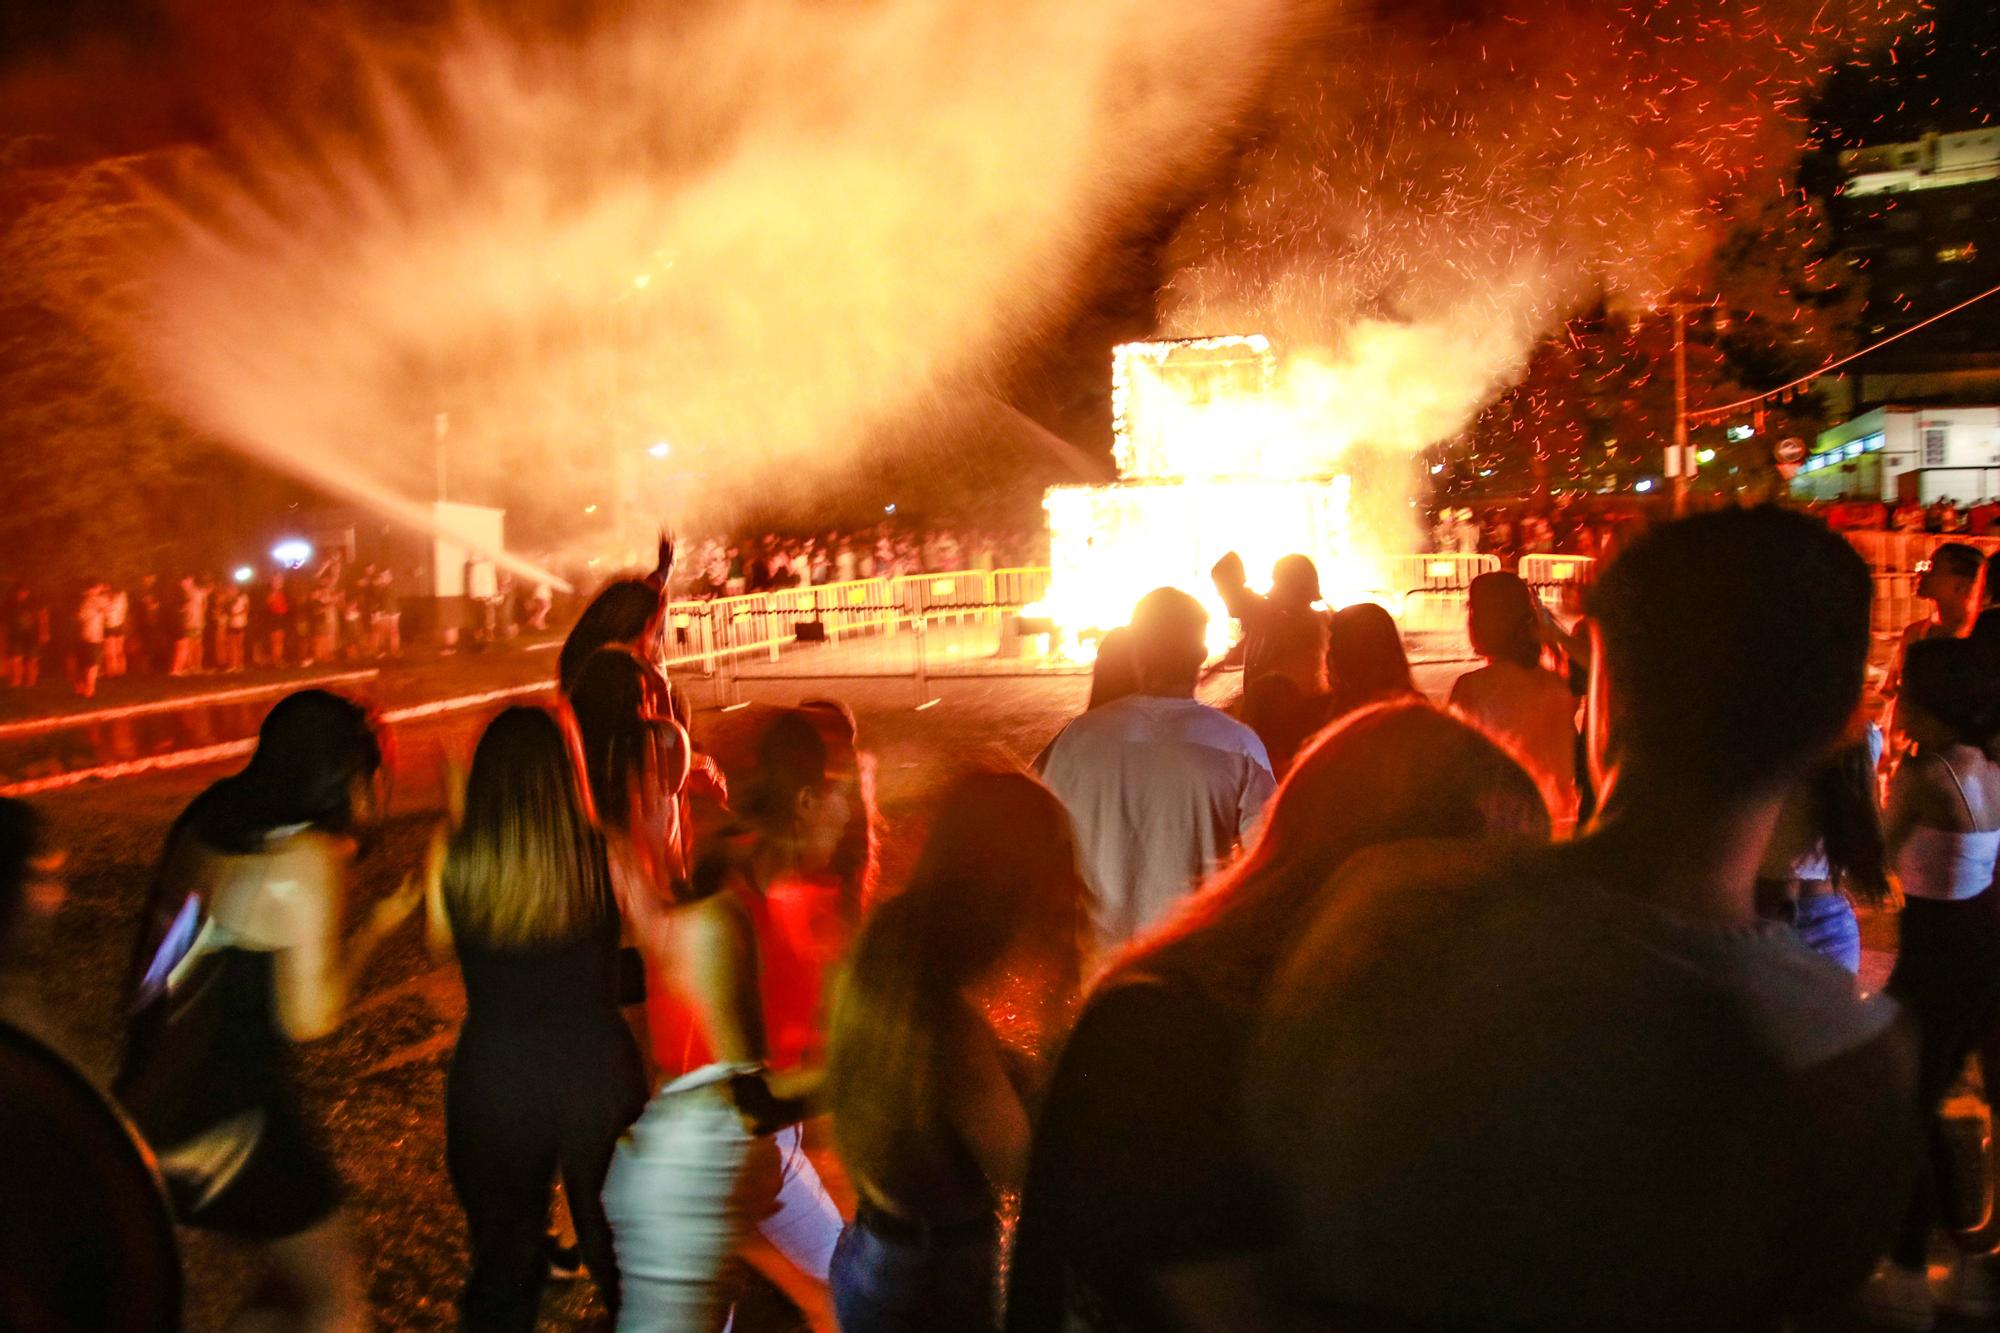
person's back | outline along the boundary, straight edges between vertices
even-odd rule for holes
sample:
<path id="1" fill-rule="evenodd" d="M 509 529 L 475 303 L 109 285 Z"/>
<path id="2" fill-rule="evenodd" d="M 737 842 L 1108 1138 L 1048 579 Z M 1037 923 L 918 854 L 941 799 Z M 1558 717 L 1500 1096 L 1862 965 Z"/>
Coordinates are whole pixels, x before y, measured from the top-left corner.
<path id="1" fill-rule="evenodd" d="M 1656 527 L 1625 545 L 1594 587 L 1588 751 L 1600 807 L 1585 838 L 1499 864 L 1408 844 L 1345 865 L 1273 991 L 1245 1094 L 1260 1162 L 1280 1183 L 1295 1226 L 1274 1269 L 1277 1290 L 1309 1320 L 1372 1318 L 1402 1327 L 1771 1328 L 1849 1297 L 1889 1243 L 1917 1157 L 1912 1049 L 1891 1003 L 1857 999 L 1848 974 L 1757 914 L 1757 869 L 1788 791 L 1838 749 L 1861 701 L 1873 580 L 1854 548 L 1806 515 L 1769 508 L 1718 511 Z"/>
<path id="2" fill-rule="evenodd" d="M 1538 782 L 1559 828 L 1573 823 L 1577 813 L 1575 700 L 1565 680 L 1550 671 L 1497 659 L 1460 677 L 1453 686 L 1449 704 L 1515 749 Z"/>
<path id="3" fill-rule="evenodd" d="M 582 1257 L 609 1305 L 616 1307 L 620 1287 L 608 1226 L 598 1202 L 615 1143 L 642 1106 L 646 1089 L 637 1047 L 618 1007 L 617 954 L 620 925 L 598 836 L 561 725 L 544 710 L 517 706 L 503 711 L 488 726 L 475 750 L 457 828 L 434 845 L 427 878 L 432 946 L 437 951 L 447 937 L 459 960 L 468 1008 L 449 1067 L 445 1100 L 445 1167 L 467 1219 L 472 1261 L 461 1301 L 467 1327 L 529 1327 L 546 1267 L 542 1247 L 550 1184 L 558 1170 L 566 1184 Z"/>
<path id="4" fill-rule="evenodd" d="M 1715 924 L 1653 905 L 1555 853 L 1530 853 L 1499 869 L 1478 856 L 1409 844 L 1356 858 L 1337 879 L 1325 913 L 1281 980 L 1269 1021 L 1288 1063 L 1262 1065 L 1256 1122 L 1265 1160 L 1310 1160 L 1293 1251 L 1311 1258 L 1295 1275 L 1311 1314 L 1376 1314 L 1424 1327 L 1763 1327 L 1858 1283 L 1884 1245 L 1914 1149 L 1907 1048 L 1888 1002 L 1855 1003 L 1845 970 L 1807 951 L 1782 924 Z"/>
<path id="5" fill-rule="evenodd" d="M 1268 755 L 1253 730 L 1194 699 L 1206 650 L 1207 612 L 1191 595 L 1162 587 L 1140 599 L 1129 627 L 1136 693 L 1085 713 L 1058 735 L 1037 761 L 1038 772 L 1069 811 L 1087 884 L 1094 894 L 1096 936 L 1100 947 L 1115 947 L 1160 917 L 1245 840 L 1275 784 Z"/>
<path id="6" fill-rule="evenodd" d="M 600 923 L 575 939 L 532 945 L 498 944 L 453 921 L 453 940 L 466 991 L 467 1010 L 460 1044 L 491 1045 L 495 1055 L 510 1051 L 525 1059 L 553 1056 L 568 1060 L 576 1054 L 576 1041 L 606 1038 L 617 1046 L 629 1039 L 618 1006 L 618 917 L 608 912 Z"/>
<path id="7" fill-rule="evenodd" d="M 1193 699 L 1133 694 L 1078 717 L 1055 741 L 1045 756 L 1041 776 L 1065 803 L 1075 824 L 1080 857 L 1096 904 L 1096 931 L 1101 944 L 1116 945 L 1161 917 L 1245 838 L 1275 784 L 1264 748 L 1250 728 Z"/>

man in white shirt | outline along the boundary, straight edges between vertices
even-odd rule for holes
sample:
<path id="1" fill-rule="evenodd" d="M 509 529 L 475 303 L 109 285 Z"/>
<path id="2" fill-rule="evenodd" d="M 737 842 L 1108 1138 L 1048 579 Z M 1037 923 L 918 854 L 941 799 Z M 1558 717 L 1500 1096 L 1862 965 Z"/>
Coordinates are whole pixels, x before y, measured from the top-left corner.
<path id="1" fill-rule="evenodd" d="M 108 588 L 103 583 L 93 583 L 85 589 L 77 611 L 78 636 L 80 645 L 75 682 L 76 695 L 85 698 L 94 697 L 99 677 L 103 667 L 108 607 Z"/>
<path id="2" fill-rule="evenodd" d="M 1041 775 L 1072 815 L 1083 872 L 1094 894 L 1094 923 L 1099 949 L 1112 951 L 1161 918 L 1247 839 L 1275 783 L 1264 747 L 1252 730 L 1193 698 L 1205 652 L 1206 612 L 1195 599 L 1177 589 L 1161 588 L 1140 600 L 1131 625 L 1139 676 L 1139 691 L 1078 717 L 1053 741 L 1040 762 Z"/>

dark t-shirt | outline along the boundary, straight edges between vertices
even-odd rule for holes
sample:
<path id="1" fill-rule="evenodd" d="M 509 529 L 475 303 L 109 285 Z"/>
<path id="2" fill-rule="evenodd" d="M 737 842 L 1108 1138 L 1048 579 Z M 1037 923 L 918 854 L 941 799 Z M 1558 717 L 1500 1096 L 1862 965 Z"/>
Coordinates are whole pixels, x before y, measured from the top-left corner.
<path id="1" fill-rule="evenodd" d="M 1239 1072 L 1254 1015 L 1222 1003 L 1181 977 L 1131 973 L 1110 980 L 1087 1003 L 1057 1065 L 1037 1129 L 1012 1260 L 1008 1316 L 1009 1333 L 1062 1329 L 1066 1312 L 1090 1327 L 1148 1329 L 1167 1324 L 1154 1301 L 1150 1273 L 1158 1267 L 1264 1247 L 1274 1241 L 1271 1212 L 1245 1151 L 1238 1108 Z"/>
<path id="2" fill-rule="evenodd" d="M 1275 985 L 1245 1079 L 1245 1113 L 1257 1159 L 1282 1183 L 1285 1285 L 1311 1318 L 1371 1317 L 1423 1327 L 1759 1328 L 1841 1299 L 1868 1274 L 1903 1211 L 1916 1159 L 1917 1131 L 1909 1035 L 1890 1001 L 1855 999 L 1850 977 L 1774 924 L 1728 925 L 1686 917 L 1579 876 L 1573 852 L 1538 852 L 1497 870 L 1434 846 L 1406 844 L 1362 854 L 1335 878 L 1322 913 Z"/>

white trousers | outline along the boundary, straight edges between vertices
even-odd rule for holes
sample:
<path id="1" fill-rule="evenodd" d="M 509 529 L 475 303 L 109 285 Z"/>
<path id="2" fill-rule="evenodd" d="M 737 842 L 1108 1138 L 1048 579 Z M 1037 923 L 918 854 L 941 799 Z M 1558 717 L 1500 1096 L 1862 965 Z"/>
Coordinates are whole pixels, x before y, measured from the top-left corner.
<path id="1" fill-rule="evenodd" d="M 655 1096 L 615 1154 L 603 1195 L 622 1277 L 618 1333 L 715 1333 L 727 1325 L 731 1303 L 721 1278 L 726 1264 L 754 1229 L 803 1274 L 824 1287 L 843 1221 L 804 1151 L 797 1126 L 760 1139 L 746 1132 L 717 1082 L 685 1087 L 687 1079 Z"/>

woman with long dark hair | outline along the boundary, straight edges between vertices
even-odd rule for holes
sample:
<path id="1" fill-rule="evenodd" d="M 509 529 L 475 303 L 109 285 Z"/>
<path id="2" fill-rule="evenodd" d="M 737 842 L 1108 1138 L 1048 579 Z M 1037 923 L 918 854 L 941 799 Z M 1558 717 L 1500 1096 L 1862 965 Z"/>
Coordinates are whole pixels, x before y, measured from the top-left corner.
<path id="1" fill-rule="evenodd" d="M 1566 832 L 1575 826 L 1578 807 L 1576 701 L 1563 677 L 1543 668 L 1542 615 L 1529 586 L 1514 573 L 1490 572 L 1472 579 L 1468 595 L 1468 633 L 1473 651 L 1486 659 L 1486 665 L 1463 674 L 1454 682 L 1448 705 L 1511 747 L 1541 787 L 1558 832 Z"/>
<path id="2" fill-rule="evenodd" d="M 1903 895 L 1897 958 L 1886 988 L 1916 1018 L 1919 1037 L 1918 1097 L 1927 1125 L 1929 1151 L 1901 1231 L 1865 1296 L 1875 1312 L 1903 1327 L 1927 1327 L 1935 1312 L 1927 1276 L 1931 1232 L 1938 1219 L 1965 1214 L 1963 1187 L 1938 1109 L 1969 1054 L 2000 1023 L 2000 914 L 1996 914 L 1993 884 L 2000 853 L 2000 702 L 1996 695 L 1996 666 L 1987 652 L 1968 640 L 1941 638 L 1910 643 L 1898 703 L 1903 728 L 1917 748 L 1899 764 L 1891 781 L 1885 824 L 1886 841 Z M 1953 1247 L 1952 1297 L 1978 1295 L 1980 1307 L 1966 1313 L 1992 1313 L 1993 1294 L 1973 1290 L 1981 1268 Z"/>
<path id="3" fill-rule="evenodd" d="M 1758 869 L 1757 904 L 1761 916 L 1790 923 L 1807 947 L 1858 974 L 1861 959 L 1861 938 L 1851 896 L 1878 908 L 1890 898 L 1886 848 L 1876 777 L 1882 746 L 1880 730 L 1870 723 L 1867 738 L 1844 746 L 1788 795 Z"/>
<path id="4" fill-rule="evenodd" d="M 1550 823 L 1538 789 L 1520 765 L 1474 728 L 1419 701 L 1365 707 L 1323 733 L 1305 750 L 1266 810 L 1264 831 L 1242 861 L 1222 872 L 1154 933 L 1136 942 L 1095 985 L 1059 1062 L 1037 1129 L 1013 1255 L 1007 1328 L 1038 1333 L 1079 1326 L 1105 1329 L 1257 1326 L 1238 1264 L 1274 1244 L 1279 1218 L 1260 1188 L 1236 1107 L 1242 1064 L 1264 994 L 1287 949 L 1314 917 L 1323 886 L 1349 856 L 1372 845 L 1410 838 L 1546 840 Z"/>
<path id="5" fill-rule="evenodd" d="M 672 536 L 661 534 L 656 567 L 646 578 L 624 578 L 605 585 L 586 607 L 566 638 L 558 657 L 558 685 L 566 696 L 573 691 L 577 678 L 594 653 L 606 647 L 626 647 L 647 663 L 656 663 L 662 653 L 668 601 L 667 589 L 674 563 L 675 545 Z"/>
<path id="6" fill-rule="evenodd" d="M 995 1325 L 999 1196 L 1021 1187 L 1029 1146 L 1028 1097 L 1016 1072 L 1021 1063 L 988 1016 L 994 1007 L 1039 1016 L 1030 1026 L 1046 1031 L 1076 990 L 1086 897 L 1065 810 L 1048 788 L 1019 772 L 983 771 L 961 778 L 947 794 L 908 888 L 876 910 L 860 934 L 836 992 L 827 1087 L 836 1145 L 860 1201 L 855 1220 L 841 1236 L 833 1261 L 833 1291 L 842 1329 L 852 1333 L 990 1329 Z"/>
<path id="7" fill-rule="evenodd" d="M 569 700 L 581 743 L 583 767 L 605 844 L 612 891 L 625 923 L 627 940 L 686 894 L 686 827 L 681 792 L 689 774 L 690 750 L 685 730 L 674 716 L 666 684 L 656 671 L 625 649 L 609 648 L 595 652 L 579 674 Z M 690 1017 L 670 986 L 646 975 L 644 961 L 636 947 L 621 948 L 620 997 L 636 1037 L 656 1068 L 677 1075 L 687 1069 Z"/>
<path id="8" fill-rule="evenodd" d="M 817 1096 L 824 1071 L 806 1060 L 819 999 L 797 942 L 775 927 L 768 895 L 793 876 L 824 874 L 831 865 L 851 813 L 817 725 L 798 709 L 779 712 L 759 742 L 756 771 L 740 789 L 735 811 L 741 825 L 697 866 L 691 901 L 641 928 L 640 943 L 656 973 L 669 977 L 700 1018 L 703 1062 L 660 1089 L 617 1152 L 605 1192 L 624 1285 L 620 1328 L 647 1330 L 720 1330 L 729 1316 L 722 1271 L 754 1227 L 806 1278 L 824 1288 L 841 1220 L 802 1149 L 799 1127 Z"/>
<path id="9" fill-rule="evenodd" d="M 1363 602 L 1343 608 L 1329 616 L 1326 649 L 1328 689 L 1320 720 L 1322 725 L 1332 723 L 1369 704 L 1418 695 L 1397 624 L 1387 611 L 1375 603 Z"/>
<path id="10" fill-rule="evenodd" d="M 617 962 L 620 918 L 569 740 L 555 717 L 540 708 L 512 707 L 499 714 L 482 735 L 467 779 L 461 820 L 451 834 L 429 896 L 432 944 L 456 948 L 468 1006 L 450 1068 L 446 1102 L 446 1164 L 470 1229 L 472 1264 L 462 1301 L 465 1324 L 478 1329 L 532 1329 L 546 1266 L 544 1238 L 552 1181 L 561 1174 L 585 1264 L 611 1308 L 618 1304 L 617 1266 L 599 1198 L 615 1142 L 643 1106 L 646 1090 L 636 1045 L 619 1012 Z"/>
<path id="11" fill-rule="evenodd" d="M 664 621 L 665 603 L 661 590 L 643 579 L 622 579 L 607 585 L 585 609 L 567 637 L 558 656 L 558 684 L 565 694 L 571 693 L 584 666 L 597 651 L 609 647 L 624 647 L 650 661 L 657 658 Z"/>
<path id="12" fill-rule="evenodd" d="M 354 933 L 345 932 L 353 860 L 380 803 L 381 746 L 367 711 L 340 696 L 311 689 L 284 698 L 266 715 L 250 764 L 197 796 L 172 829 L 136 951 L 127 1046 L 115 1090 L 156 1150 L 181 1222 L 259 1244 L 265 1274 L 243 1322 L 312 1329 L 364 1329 L 369 1323 L 356 1262 L 337 1216 L 340 1188 L 322 1127 L 300 1097 L 291 1047 L 334 1031 L 369 961 L 420 902 L 422 884 L 414 877 L 372 909 Z"/>

